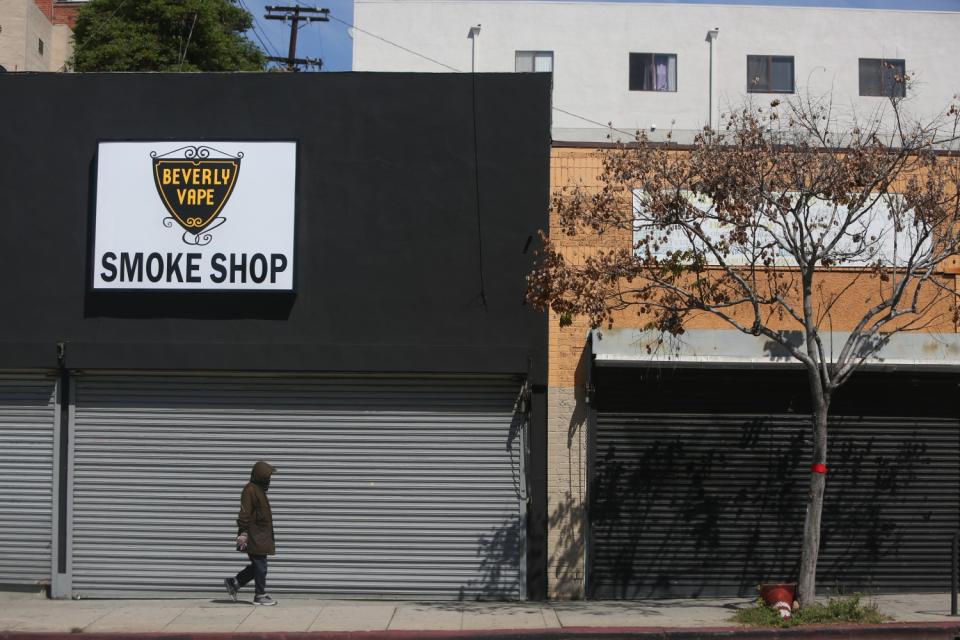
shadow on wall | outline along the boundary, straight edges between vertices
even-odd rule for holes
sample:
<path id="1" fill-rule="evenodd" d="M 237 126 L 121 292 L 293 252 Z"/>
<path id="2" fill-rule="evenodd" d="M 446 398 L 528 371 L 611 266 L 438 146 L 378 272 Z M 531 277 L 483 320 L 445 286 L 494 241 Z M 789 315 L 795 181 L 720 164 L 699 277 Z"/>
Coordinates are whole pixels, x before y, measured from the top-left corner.
<path id="1" fill-rule="evenodd" d="M 202 591 L 236 570 L 240 557 L 231 546 L 240 494 L 254 459 L 263 458 L 281 470 L 269 493 L 277 525 L 278 555 L 271 563 L 271 590 L 357 597 L 411 596 L 456 597 L 462 584 L 467 597 L 516 597 L 523 550 L 517 494 L 521 440 L 519 423 L 511 422 L 510 408 L 517 386 L 514 380 L 492 381 L 441 377 L 425 379 L 388 376 L 322 377 L 149 376 L 131 380 L 129 376 L 79 376 L 74 399 L 85 414 L 74 434 L 79 452 L 97 451 L 98 473 L 77 475 L 74 483 L 77 514 L 108 510 L 116 523 L 107 545 L 94 527 L 74 528 L 74 567 L 87 563 L 73 574 L 76 593 L 87 596 L 103 573 L 97 567 L 144 564 L 153 578 L 139 581 L 133 591 Z M 155 510 L 183 513 L 168 533 L 177 543 L 150 545 Z M 191 567 L 189 580 L 168 581 L 160 575 L 172 560 Z M 160 491 L 155 479 L 176 472 L 191 491 Z M 180 429 L 169 417 L 188 415 L 203 422 L 203 429 Z M 131 410 L 139 416 L 135 424 L 130 423 Z M 116 437 L 101 437 L 105 428 Z"/>
<path id="2" fill-rule="evenodd" d="M 548 517 L 548 529 L 550 536 L 548 568 L 550 575 L 549 593 L 551 598 L 562 600 L 576 600 L 584 597 L 584 574 L 587 482 L 585 475 L 589 466 L 589 453 L 587 428 L 589 408 L 586 397 L 586 377 L 590 362 L 589 352 L 585 349 L 580 351 L 580 356 L 575 372 L 575 385 L 568 392 L 571 397 L 566 400 L 572 403 L 566 431 L 566 452 L 562 459 L 553 463 L 552 468 L 566 468 L 558 474 L 560 483 L 565 482 L 566 486 L 555 486 Z"/>
<path id="3" fill-rule="evenodd" d="M 599 456 L 591 497 L 593 565 L 589 596 L 596 598 L 679 597 L 753 595 L 758 582 L 796 580 L 808 482 L 809 424 L 803 416 L 692 416 L 631 414 L 601 416 L 598 429 Z M 918 542 L 908 543 L 909 531 L 929 519 L 934 506 L 927 507 L 914 468 L 928 463 L 927 447 L 905 435 L 887 438 L 880 447 L 862 429 L 850 429 L 839 418 L 832 427 L 832 468 L 825 505 L 819 577 L 821 587 L 860 589 L 873 587 L 876 575 L 892 572 L 914 555 Z"/>
<path id="4" fill-rule="evenodd" d="M 548 530 L 554 538 L 550 546 L 549 567 L 551 582 L 549 586 L 550 597 L 562 600 L 575 600 L 583 598 L 585 577 L 587 476 L 591 467 L 588 427 L 587 379 L 592 360 L 588 349 L 581 349 L 575 372 L 572 392 L 572 408 L 567 425 L 565 457 L 559 462 L 566 465 L 565 473 L 558 474 L 566 479 L 566 486 L 559 486 L 552 497 L 555 502 L 549 511 Z"/>
<path id="5" fill-rule="evenodd" d="M 549 529 L 555 537 L 553 541 L 553 552 L 550 558 L 551 573 L 555 581 L 551 588 L 551 597 L 563 600 L 582 598 L 582 575 L 584 544 L 585 509 L 582 500 L 568 492 L 552 509 L 549 516 Z"/>
<path id="6" fill-rule="evenodd" d="M 520 583 L 525 577 L 526 547 L 525 522 L 523 516 L 511 514 L 505 517 L 499 525 L 486 534 L 481 535 L 478 541 L 479 577 L 460 587 L 459 600 L 514 600 L 519 598 L 524 586 Z M 523 390 L 517 405 L 520 409 L 514 412 L 506 444 L 506 452 L 510 462 L 513 493 L 523 514 L 528 494 L 528 484 L 524 461 L 527 457 L 528 430 L 530 422 L 526 404 L 528 400 L 523 398 Z"/>
<path id="7" fill-rule="evenodd" d="M 690 441 L 677 435 L 648 443 L 638 443 L 637 458 L 608 446 L 599 467 L 592 497 L 596 563 L 591 593 L 594 597 L 691 597 L 713 595 L 719 579 L 736 593 L 750 591 L 766 575 L 792 575 L 796 570 L 792 550 L 763 544 L 765 536 L 789 541 L 794 513 L 788 496 L 792 487 L 783 471 L 796 465 L 803 441 L 797 428 L 777 452 L 768 449 L 771 426 L 755 418 L 744 423 L 737 437 L 725 448 L 721 442 Z M 742 482 L 734 477 L 743 470 L 743 451 L 756 453 L 753 467 Z"/>
<path id="8" fill-rule="evenodd" d="M 477 555 L 480 559 L 480 578 L 472 581 L 460 590 L 460 600 L 474 599 L 479 600 L 517 600 L 520 594 L 518 581 L 522 579 L 521 564 L 525 562 L 525 544 L 521 518 L 506 518 L 499 527 L 480 537 Z"/>
<path id="9" fill-rule="evenodd" d="M 907 571 L 902 588 L 910 589 L 915 581 L 932 583 L 934 588 L 949 584 L 948 546 L 950 533 L 957 528 L 957 521 L 943 510 L 937 495 L 945 487 L 929 475 L 938 466 L 932 463 L 929 441 L 919 431 L 884 437 L 881 431 L 859 422 L 847 426 L 849 432 L 833 443 L 831 474 L 825 498 L 820 577 L 821 584 L 839 591 L 854 589 L 872 591 L 883 588 L 882 581 L 897 572 L 898 563 Z M 939 552 L 923 558 L 923 543 L 916 533 L 943 527 L 947 532 Z M 947 490 L 956 496 L 958 483 L 955 475 Z M 834 427 L 839 430 L 845 427 L 841 418 Z M 956 503 L 956 497 L 947 497 L 947 504 Z"/>
<path id="10" fill-rule="evenodd" d="M 865 338 L 860 342 L 854 352 L 855 357 L 865 357 L 869 354 L 876 354 L 889 344 L 891 336 L 887 334 Z M 771 360 L 775 359 L 787 362 L 795 362 L 791 353 L 781 344 L 772 340 L 764 340 L 763 345 L 763 351 Z M 781 335 L 786 339 L 791 346 L 802 349 L 805 343 L 804 333 L 800 331 L 780 331 Z M 836 345 L 836 349 L 840 350 L 840 345 Z M 827 345 L 832 350 L 833 345 Z"/>

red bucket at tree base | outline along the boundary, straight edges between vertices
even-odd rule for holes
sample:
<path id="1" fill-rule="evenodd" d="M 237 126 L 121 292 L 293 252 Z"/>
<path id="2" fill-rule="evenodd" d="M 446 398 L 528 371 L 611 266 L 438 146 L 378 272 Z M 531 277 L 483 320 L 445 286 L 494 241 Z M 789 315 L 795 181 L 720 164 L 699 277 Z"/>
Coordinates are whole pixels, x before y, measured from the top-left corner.
<path id="1" fill-rule="evenodd" d="M 776 610 L 782 618 L 790 618 L 792 614 L 792 605 L 794 601 L 796 587 L 796 583 L 770 583 L 768 584 L 761 584 L 759 587 L 761 597 L 766 604 Z"/>

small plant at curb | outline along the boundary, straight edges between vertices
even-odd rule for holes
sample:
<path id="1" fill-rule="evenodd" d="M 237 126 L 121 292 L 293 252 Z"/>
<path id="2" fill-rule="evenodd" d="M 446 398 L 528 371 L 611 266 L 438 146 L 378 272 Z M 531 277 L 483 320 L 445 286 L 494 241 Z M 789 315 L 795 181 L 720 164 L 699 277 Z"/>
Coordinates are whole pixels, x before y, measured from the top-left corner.
<path id="1" fill-rule="evenodd" d="M 739 610 L 731 620 L 744 625 L 752 626 L 789 627 L 801 625 L 850 623 L 855 624 L 877 624 L 889 621 L 893 619 L 881 613 L 875 603 L 863 604 L 859 595 L 832 598 L 825 602 L 818 602 L 794 611 L 791 618 L 783 619 L 776 611 L 759 600 L 753 606 Z"/>

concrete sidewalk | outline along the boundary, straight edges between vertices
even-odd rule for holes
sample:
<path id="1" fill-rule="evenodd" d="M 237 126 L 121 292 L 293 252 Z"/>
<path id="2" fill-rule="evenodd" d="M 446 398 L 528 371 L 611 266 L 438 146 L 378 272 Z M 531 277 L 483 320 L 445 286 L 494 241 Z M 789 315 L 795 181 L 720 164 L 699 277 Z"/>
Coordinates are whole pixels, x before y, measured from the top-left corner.
<path id="1" fill-rule="evenodd" d="M 541 630 L 555 637 L 572 636 L 586 629 L 592 629 L 597 636 L 613 637 L 622 632 L 649 630 L 702 630 L 708 633 L 725 631 L 727 638 L 737 625 L 729 621 L 735 610 L 753 603 L 747 598 L 672 600 L 490 603 L 454 602 L 337 601 L 306 597 L 275 595 L 281 604 L 275 607 L 256 607 L 247 602 L 234 603 L 227 598 L 147 600 L 90 600 L 62 601 L 6 594 L 0 596 L 0 637 L 11 637 L 22 633 L 147 634 L 272 634 L 342 632 L 388 632 L 399 638 L 407 632 L 457 632 L 511 630 Z M 949 617 L 949 593 L 872 596 L 882 611 L 900 623 L 915 623 L 946 632 L 953 623 L 960 627 L 959 619 Z"/>

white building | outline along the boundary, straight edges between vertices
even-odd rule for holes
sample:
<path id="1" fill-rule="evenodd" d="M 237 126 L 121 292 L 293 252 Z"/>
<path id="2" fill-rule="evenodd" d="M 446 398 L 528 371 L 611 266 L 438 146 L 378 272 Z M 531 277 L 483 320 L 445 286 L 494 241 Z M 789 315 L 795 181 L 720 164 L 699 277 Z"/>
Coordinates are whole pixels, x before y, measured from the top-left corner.
<path id="1" fill-rule="evenodd" d="M 786 95 L 821 97 L 829 93 L 839 113 L 871 114 L 888 106 L 883 94 L 902 89 L 891 77 L 904 71 L 911 77 L 905 104 L 908 112 L 925 120 L 943 111 L 960 88 L 960 67 L 955 63 L 960 12 L 616 2 L 574 2 L 539 0 L 355 0 L 354 63 L 355 71 L 481 72 L 548 71 L 554 72 L 554 139 L 568 141 L 605 141 L 608 123 L 623 131 L 654 130 L 653 139 L 672 127 L 679 139 L 711 122 L 716 126 L 720 114 L 752 98 L 766 101 Z"/>

